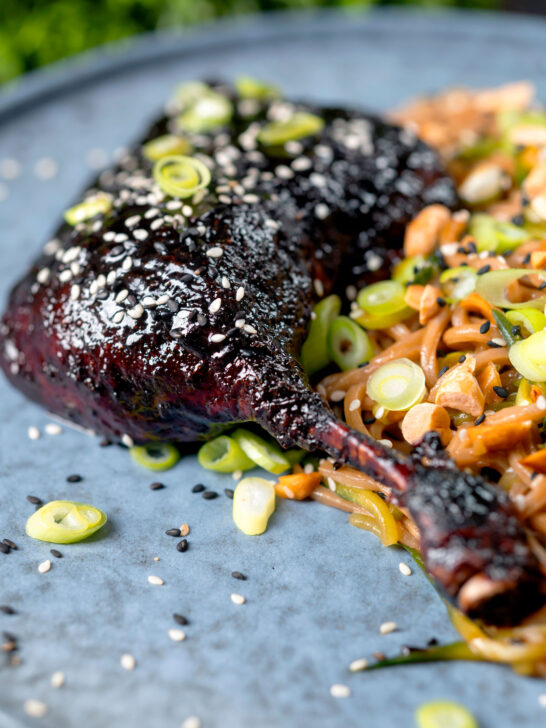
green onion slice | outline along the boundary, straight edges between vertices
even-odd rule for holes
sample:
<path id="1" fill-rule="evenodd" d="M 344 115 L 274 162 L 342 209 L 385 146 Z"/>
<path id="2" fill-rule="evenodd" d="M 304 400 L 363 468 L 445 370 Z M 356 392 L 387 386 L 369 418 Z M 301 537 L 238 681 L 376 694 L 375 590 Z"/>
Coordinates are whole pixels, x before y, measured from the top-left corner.
<path id="1" fill-rule="evenodd" d="M 415 313 L 415 311 L 409 307 L 406 307 L 399 312 L 383 315 L 378 315 L 370 314 L 365 311 L 354 318 L 363 328 L 369 330 L 376 330 L 388 328 L 404 320 Z"/>
<path id="2" fill-rule="evenodd" d="M 407 307 L 404 299 L 405 291 L 404 287 L 401 283 L 394 280 L 387 280 L 372 284 L 360 290 L 357 296 L 357 303 L 359 308 L 371 314 L 378 315 L 386 315 L 397 313 Z"/>
<path id="3" fill-rule="evenodd" d="M 306 112 L 295 112 L 290 118 L 285 121 L 272 122 L 264 126 L 258 134 L 258 141 L 265 146 L 280 146 L 288 142 L 298 140 L 312 135 L 316 135 L 320 133 L 324 126 L 324 121 L 319 117 L 313 114 Z"/>
<path id="4" fill-rule="evenodd" d="M 515 369 L 524 377 L 532 382 L 546 382 L 546 328 L 533 334 L 527 338 L 517 342 L 510 348 L 508 353 L 511 362 Z"/>
<path id="5" fill-rule="evenodd" d="M 188 140 L 182 137 L 171 134 L 167 134 L 158 137 L 144 144 L 142 150 L 145 157 L 149 160 L 154 162 L 167 156 L 178 155 L 186 155 L 192 152 L 192 146 Z"/>
<path id="6" fill-rule="evenodd" d="M 240 76 L 235 81 L 235 86 L 238 96 L 244 99 L 252 99 L 262 101 L 274 99 L 280 97 L 280 90 L 276 85 L 265 83 L 251 77 L 245 76 Z"/>
<path id="7" fill-rule="evenodd" d="M 422 368 L 407 358 L 402 358 L 383 365 L 372 374 L 367 383 L 367 395 L 380 405 L 391 411 L 405 411 L 423 400 L 426 393 L 425 376 Z"/>
<path id="8" fill-rule="evenodd" d="M 177 118 L 177 122 L 182 129 L 191 133 L 198 133 L 210 131 L 227 124 L 231 120 L 233 113 L 233 107 L 231 101 L 222 95 L 211 90 L 209 92 L 199 97 L 192 103 Z"/>
<path id="9" fill-rule="evenodd" d="M 182 84 L 177 87 L 173 95 L 173 102 L 180 108 L 188 107 L 194 104 L 200 99 L 214 92 L 213 91 L 210 86 L 200 81 L 190 81 Z"/>
<path id="10" fill-rule="evenodd" d="M 107 517 L 104 512 L 88 504 L 58 500 L 46 504 L 39 509 L 26 522 L 26 533 L 32 538 L 52 543 L 61 543 L 66 544 L 80 541 L 88 537 L 100 529 L 107 522 Z"/>
<path id="11" fill-rule="evenodd" d="M 523 277 L 531 275 L 537 275 L 546 280 L 546 272 L 542 271 L 526 269 L 503 269 L 489 272 L 477 277 L 476 286 L 476 292 L 484 298 L 491 304 L 500 308 L 511 309 L 526 309 L 530 308 L 543 309 L 546 303 L 546 295 L 523 302 L 516 303 L 512 302 L 506 297 L 505 292 L 506 287 L 511 283 Z"/>
<path id="12" fill-rule="evenodd" d="M 130 448 L 130 453 L 133 459 L 140 465 L 148 469 L 156 471 L 163 471 L 172 468 L 178 461 L 180 457 L 179 451 L 174 445 L 166 443 L 152 443 L 142 446 L 134 446 Z"/>
<path id="13" fill-rule="evenodd" d="M 357 323 L 345 316 L 338 316 L 329 327 L 327 341 L 330 358 L 343 370 L 352 369 L 371 359 L 374 353 L 372 345 L 366 333 Z"/>
<path id="14" fill-rule="evenodd" d="M 531 236 L 525 229 L 508 222 L 500 221 L 489 215 L 482 213 L 477 213 L 472 215 L 469 227 L 469 233 L 475 240 L 479 252 L 488 251 L 494 251 L 500 254 L 512 251 L 531 238 Z"/>
<path id="15" fill-rule="evenodd" d="M 310 377 L 315 373 L 329 364 L 331 360 L 327 344 L 327 333 L 331 324 L 338 315 L 341 309 L 341 300 L 339 296 L 335 295 L 330 295 L 322 300 L 314 306 L 313 310 L 314 316 L 311 321 L 308 335 L 302 347 L 301 354 L 301 358 L 302 366 Z"/>
<path id="16" fill-rule="evenodd" d="M 252 462 L 270 472 L 277 474 L 284 472 L 290 468 L 290 463 L 276 444 L 268 442 L 259 436 L 242 428 L 238 428 L 232 434 L 233 438 L 245 454 Z"/>
<path id="17" fill-rule="evenodd" d="M 519 325 L 523 334 L 532 334 L 545 328 L 546 328 L 546 316 L 540 310 L 528 308 L 506 312 L 506 317 L 512 326 Z"/>
<path id="18" fill-rule="evenodd" d="M 434 274 L 435 266 L 423 256 L 419 255 L 406 258 L 396 264 L 392 272 L 392 279 L 397 282 L 403 285 L 414 284 L 426 285 L 431 279 Z"/>
<path id="19" fill-rule="evenodd" d="M 453 268 L 443 271 L 440 277 L 440 282 L 444 293 L 449 302 L 455 302 L 461 300 L 471 293 L 475 290 L 478 277 L 476 270 L 470 266 Z"/>
<path id="20" fill-rule="evenodd" d="M 112 199 L 110 195 L 101 193 L 89 198 L 83 202 L 72 207 L 65 211 L 64 216 L 67 223 L 74 226 L 80 223 L 85 222 L 95 217 L 100 214 L 105 215 L 111 211 L 112 207 Z"/>
<path id="21" fill-rule="evenodd" d="M 245 471 L 254 467 L 255 463 L 247 457 L 236 441 L 232 438 L 225 435 L 222 435 L 204 444 L 198 451 L 198 461 L 203 468 L 217 472 L 230 473 L 240 470 Z"/>
<path id="22" fill-rule="evenodd" d="M 416 720 L 419 728 L 478 728 L 478 724 L 472 714 L 462 705 L 449 701 L 431 701 L 420 706 L 416 711 Z"/>
<path id="23" fill-rule="evenodd" d="M 184 199 L 192 196 L 198 191 L 207 187 L 211 180 L 211 175 L 207 166 L 199 160 L 188 156 L 176 155 L 162 158 L 154 164 L 153 177 L 163 192 L 170 196 Z"/>

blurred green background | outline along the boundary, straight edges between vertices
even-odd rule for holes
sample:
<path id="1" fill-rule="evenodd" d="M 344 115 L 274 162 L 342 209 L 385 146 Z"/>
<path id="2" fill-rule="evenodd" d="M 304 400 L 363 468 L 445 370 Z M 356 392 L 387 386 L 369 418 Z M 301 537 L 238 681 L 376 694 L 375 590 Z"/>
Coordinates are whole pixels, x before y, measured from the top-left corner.
<path id="1" fill-rule="evenodd" d="M 187 26 L 223 16 L 253 12 L 333 6 L 358 9 L 367 6 L 400 4 L 433 7 L 461 7 L 494 10 L 498 9 L 538 11 L 546 6 L 544 0 L 411 0 L 395 3 L 384 0 L 0 0 L 0 83 L 10 80 L 27 71 L 97 45 L 152 29 Z"/>

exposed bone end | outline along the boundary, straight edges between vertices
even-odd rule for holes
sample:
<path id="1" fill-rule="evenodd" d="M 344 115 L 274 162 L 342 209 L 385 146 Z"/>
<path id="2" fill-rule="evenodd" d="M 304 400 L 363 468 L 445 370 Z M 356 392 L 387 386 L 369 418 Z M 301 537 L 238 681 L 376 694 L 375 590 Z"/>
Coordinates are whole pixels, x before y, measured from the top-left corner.
<path id="1" fill-rule="evenodd" d="M 460 589 L 457 599 L 457 605 L 461 611 L 472 618 L 479 618 L 491 624 L 511 626 L 519 623 L 521 619 L 538 609 L 544 602 L 544 596 L 541 592 L 539 582 L 530 575 L 527 580 L 516 579 L 494 580 L 484 573 L 478 573 L 470 578 Z"/>

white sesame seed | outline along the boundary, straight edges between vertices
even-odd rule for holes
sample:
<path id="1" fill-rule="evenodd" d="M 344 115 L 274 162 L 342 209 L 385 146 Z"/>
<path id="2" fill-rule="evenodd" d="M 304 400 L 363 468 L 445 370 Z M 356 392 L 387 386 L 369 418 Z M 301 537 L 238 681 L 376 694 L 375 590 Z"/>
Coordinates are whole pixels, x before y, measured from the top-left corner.
<path id="1" fill-rule="evenodd" d="M 201 728 L 201 723 L 200 719 L 196 716 L 190 716 L 184 720 L 181 726 L 181 728 Z"/>
<path id="2" fill-rule="evenodd" d="M 56 176 L 58 169 L 58 163 L 53 159 L 49 157 L 45 157 L 38 160 L 34 166 L 34 172 L 37 178 L 43 180 L 47 180 L 51 179 Z"/>
<path id="3" fill-rule="evenodd" d="M 226 338 L 226 335 L 220 333 L 216 333 L 211 336 L 211 342 L 214 343 L 219 343 L 223 342 Z"/>
<path id="4" fill-rule="evenodd" d="M 245 324 L 245 319 L 237 319 L 235 322 L 235 327 L 239 328 L 243 328 L 243 327 Z"/>
<path id="5" fill-rule="evenodd" d="M 48 572 L 51 568 L 51 562 L 49 559 L 42 562 L 38 565 L 38 569 L 39 573 L 43 574 Z"/>
<path id="6" fill-rule="evenodd" d="M 140 318 L 143 314 L 144 313 L 144 309 L 142 305 L 140 304 L 136 304 L 136 306 L 131 309 L 127 310 L 128 315 L 132 318 L 136 320 Z"/>
<path id="7" fill-rule="evenodd" d="M 233 603 L 237 605 L 241 605 L 245 604 L 246 600 L 244 596 L 241 595 L 236 593 L 232 593 L 230 598 Z"/>
<path id="8" fill-rule="evenodd" d="M 127 256 L 123 261 L 121 266 L 124 271 L 127 271 L 131 269 L 133 262 L 132 258 L 131 256 Z"/>
<path id="9" fill-rule="evenodd" d="M 222 256 L 223 254 L 223 249 L 220 247 L 213 247 L 206 251 L 206 255 L 211 258 L 218 258 Z"/>
<path id="10" fill-rule="evenodd" d="M 80 253 L 81 249 L 79 246 L 74 246 L 67 249 L 63 254 L 61 259 L 63 263 L 67 264 L 77 259 Z"/>
<path id="11" fill-rule="evenodd" d="M 233 470 L 232 476 L 233 480 L 237 481 L 241 479 L 243 474 L 242 470 L 235 470 L 234 472 Z"/>
<path id="12" fill-rule="evenodd" d="M 355 399 L 353 400 L 352 400 L 349 406 L 349 411 L 354 411 L 358 410 L 361 406 L 361 402 L 359 399 Z"/>
<path id="13" fill-rule="evenodd" d="M 242 300 L 245 294 L 245 290 L 243 286 L 237 288 L 236 295 L 235 297 L 238 302 Z"/>
<path id="14" fill-rule="evenodd" d="M 304 157 L 299 157 L 293 160 L 291 164 L 292 169 L 299 172 L 309 170 L 312 166 L 312 162 L 310 158 L 303 156 Z"/>
<path id="15" fill-rule="evenodd" d="M 375 414 L 376 419 L 380 419 L 384 416 L 385 412 L 385 408 L 384 407 L 380 407 L 376 409 Z"/>
<path id="16" fill-rule="evenodd" d="M 70 269 L 73 275 L 74 276 L 78 276 L 80 272 L 80 265 L 76 262 L 75 261 L 70 264 Z"/>
<path id="17" fill-rule="evenodd" d="M 123 434 L 121 438 L 121 442 L 127 447 L 133 447 L 134 443 L 133 438 L 129 435 L 125 433 L 126 434 Z"/>
<path id="18" fill-rule="evenodd" d="M 252 326 L 248 324 L 246 324 L 243 326 L 243 330 L 248 333 L 251 334 L 257 334 L 257 329 Z"/>
<path id="19" fill-rule="evenodd" d="M 381 624 L 379 630 L 382 635 L 386 635 L 391 633 L 395 631 L 397 628 L 397 624 L 393 621 L 389 621 Z"/>
<path id="20" fill-rule="evenodd" d="M 541 395 L 537 398 L 536 403 L 537 407 L 541 410 L 546 410 L 546 397 L 543 395 Z"/>
<path id="21" fill-rule="evenodd" d="M 334 492 L 336 491 L 336 484 L 332 477 L 328 477 L 327 480 L 328 486 L 331 491 Z"/>
<path id="22" fill-rule="evenodd" d="M 78 284 L 74 284 L 71 288 L 70 295 L 71 299 L 75 301 L 79 298 L 81 290 L 80 286 Z"/>
<path id="23" fill-rule="evenodd" d="M 504 347 L 506 344 L 503 338 L 499 337 L 495 337 L 491 339 L 492 342 L 500 346 Z"/>
<path id="24" fill-rule="evenodd" d="M 104 241 L 108 242 L 112 242 L 115 238 L 117 234 L 113 231 L 107 231 L 103 236 Z"/>
<path id="25" fill-rule="evenodd" d="M 157 219 L 153 221 L 150 225 L 150 229 L 154 231 L 156 230 L 164 224 L 164 222 L 163 218 L 157 218 Z"/>
<path id="26" fill-rule="evenodd" d="M 338 402 L 343 400 L 346 394 L 346 392 L 341 390 L 336 390 L 330 394 L 330 400 L 333 402 Z"/>
<path id="27" fill-rule="evenodd" d="M 330 688 L 330 693 L 332 697 L 337 698 L 348 698 L 351 694 L 351 690 L 347 685 L 341 684 L 333 684 Z"/>
<path id="28" fill-rule="evenodd" d="M 13 180 L 19 177 L 22 171 L 22 167 L 20 163 L 15 159 L 10 158 L 6 158 L 0 161 L 0 175 L 6 180 Z"/>
<path id="29" fill-rule="evenodd" d="M 189 205 L 184 205 L 182 208 L 182 213 L 187 217 L 188 217 L 192 216 L 193 212 L 193 208 Z"/>
<path id="30" fill-rule="evenodd" d="M 320 203 L 315 206 L 315 215 L 318 219 L 323 220 L 330 214 L 330 210 L 328 206 L 323 203 Z"/>
<path id="31" fill-rule="evenodd" d="M 386 447 L 391 448 L 393 447 L 393 445 L 392 441 L 386 438 L 383 438 L 378 440 L 376 441 Z"/>
<path id="32" fill-rule="evenodd" d="M 127 234 L 123 233 L 117 233 L 114 238 L 115 243 L 122 243 L 128 240 L 129 239 Z"/>
<path id="33" fill-rule="evenodd" d="M 319 279 L 314 279 L 313 284 L 317 296 L 322 297 L 324 296 L 324 286 L 323 282 Z"/>
<path id="34" fill-rule="evenodd" d="M 62 282 L 68 282 L 72 277 L 72 271 L 69 269 L 67 269 L 62 271 L 59 275 L 59 280 Z"/>
<path id="35" fill-rule="evenodd" d="M 158 585 L 156 586 L 164 585 L 164 580 L 160 577 L 154 575 L 150 575 L 149 577 L 148 575 L 148 582 L 152 585 Z"/>
<path id="36" fill-rule="evenodd" d="M 222 305 L 222 299 L 220 298 L 216 298 L 209 306 L 209 312 L 211 313 L 215 313 L 219 311 Z"/>
<path id="37" fill-rule="evenodd" d="M 138 229 L 133 232 L 133 234 L 134 238 L 140 241 L 143 241 L 147 239 L 149 234 L 147 230 L 143 229 Z"/>
<path id="38" fill-rule="evenodd" d="M 350 672 L 358 672 L 366 669 L 368 665 L 368 661 L 364 658 L 361 658 L 354 660 L 350 663 L 349 668 Z"/>
<path id="39" fill-rule="evenodd" d="M 150 296 L 145 296 L 142 300 L 142 305 L 146 308 L 154 307 L 158 304 L 157 303 L 156 299 Z"/>
<path id="40" fill-rule="evenodd" d="M 256 194 L 248 193 L 249 194 L 245 194 L 242 198 L 243 202 L 244 202 L 248 204 L 253 204 L 258 202 L 260 198 Z"/>
<path id="41" fill-rule="evenodd" d="M 308 464 L 304 465 L 303 470 L 305 474 L 309 474 L 315 471 L 314 467 L 312 463 L 306 463 Z"/>
<path id="42" fill-rule="evenodd" d="M 125 654 L 121 656 L 120 663 L 123 669 L 130 671 L 134 669 L 136 665 L 136 661 L 133 655 L 129 654 Z"/>
<path id="43" fill-rule="evenodd" d="M 65 676 L 63 672 L 59 671 L 53 673 L 50 680 L 51 686 L 55 688 L 61 688 L 65 683 Z"/>
<path id="44" fill-rule="evenodd" d="M 158 306 L 166 304 L 170 299 L 169 295 L 165 294 L 162 294 L 162 295 L 158 297 L 156 302 Z"/>
<path id="45" fill-rule="evenodd" d="M 156 208 L 149 208 L 144 214 L 145 219 L 149 219 L 155 217 L 158 213 L 159 215 L 159 210 Z"/>
<path id="46" fill-rule="evenodd" d="M 349 301 L 353 301 L 356 299 L 357 293 L 358 292 L 356 286 L 352 285 L 348 285 L 350 286 L 347 286 L 345 292 L 346 296 Z"/>
<path id="47" fill-rule="evenodd" d="M 31 717 L 38 718 L 44 717 L 48 711 L 48 706 L 43 702 L 39 700 L 35 699 L 28 699 L 23 703 L 23 708 L 27 715 Z"/>
<path id="48" fill-rule="evenodd" d="M 36 440 L 40 438 L 41 434 L 38 428 L 34 426 L 30 426 L 27 431 L 28 437 L 31 440 Z"/>
<path id="49" fill-rule="evenodd" d="M 129 295 L 129 291 L 127 289 L 123 289 L 116 295 L 115 300 L 116 303 L 120 303 L 124 301 L 128 296 Z"/>
<path id="50" fill-rule="evenodd" d="M 89 292 L 91 295 L 95 295 L 98 291 L 99 289 L 99 285 L 97 279 L 93 280 L 89 287 Z"/>
<path id="51" fill-rule="evenodd" d="M 49 279 L 50 275 L 50 269 L 48 268 L 43 268 L 38 272 L 37 277 L 37 281 L 42 284 L 46 284 Z"/>
<path id="52" fill-rule="evenodd" d="M 180 642 L 185 640 L 186 636 L 185 632 L 179 629 L 174 628 L 170 628 L 168 632 L 168 635 L 171 640 L 175 642 Z"/>
<path id="53" fill-rule="evenodd" d="M 278 165 L 275 169 L 275 174 L 278 178 L 283 179 L 292 179 L 294 176 L 294 171 L 289 167 L 285 165 Z"/>
<path id="54" fill-rule="evenodd" d="M 62 433 L 62 429 L 58 424 L 54 423 L 47 423 L 44 429 L 46 433 L 51 436 L 57 436 L 61 434 Z"/>
<path id="55" fill-rule="evenodd" d="M 125 314 L 123 310 L 118 310 L 113 314 L 112 319 L 113 323 L 119 324 L 123 321 Z"/>
<path id="56" fill-rule="evenodd" d="M 412 572 L 411 568 L 404 562 L 400 562 L 398 567 L 401 574 L 405 576 L 409 576 L 413 573 Z"/>
<path id="57" fill-rule="evenodd" d="M 133 215 L 125 220 L 125 226 L 128 227 L 133 227 L 139 223 L 141 219 L 141 215 Z"/>
<path id="58" fill-rule="evenodd" d="M 279 223 L 272 219 L 269 219 L 265 220 L 265 226 L 271 229 L 276 231 L 279 227 Z"/>
<path id="59" fill-rule="evenodd" d="M 108 155 L 107 151 L 101 148 L 92 148 L 87 152 L 86 157 L 86 161 L 89 167 L 94 170 L 99 170 L 104 167 L 108 164 Z"/>
<path id="60" fill-rule="evenodd" d="M 540 695 L 539 694 L 538 699 L 539 705 L 544 708 L 546 708 L 546 693 L 544 693 Z"/>

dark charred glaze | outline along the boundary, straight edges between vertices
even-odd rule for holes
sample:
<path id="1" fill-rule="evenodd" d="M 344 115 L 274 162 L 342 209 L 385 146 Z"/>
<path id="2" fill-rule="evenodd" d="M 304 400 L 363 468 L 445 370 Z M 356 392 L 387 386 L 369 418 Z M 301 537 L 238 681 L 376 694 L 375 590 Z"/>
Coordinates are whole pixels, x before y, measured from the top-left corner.
<path id="1" fill-rule="evenodd" d="M 442 589 L 454 600 L 470 576 L 481 572 L 504 584 L 509 578 L 527 590 L 529 608 L 496 610 L 492 617 L 512 618 L 534 607 L 538 590 L 538 569 L 525 543 L 525 533 L 499 490 L 450 470 L 426 469 L 341 424 L 309 385 L 296 358 L 308 326 L 316 289 L 330 291 L 337 281 L 354 280 L 400 243 L 405 224 L 427 203 L 455 204 L 454 190 L 433 153 L 410 133 L 358 112 L 268 101 L 251 112 L 226 89 L 218 88 L 233 99 L 237 111 L 229 127 L 191 138 L 196 152 L 211 162 L 213 179 L 208 192 L 181 213 L 177 202 L 163 197 L 151 178 L 151 166 L 137 146 L 115 169 L 100 176 L 95 187 L 114 196 L 114 210 L 74 229 L 64 223 L 35 266 L 13 290 L 0 332 L 0 362 L 9 379 L 28 396 L 66 419 L 116 440 L 143 442 L 155 440 L 182 442 L 203 439 L 234 422 L 256 421 L 287 446 L 321 449 L 368 472 L 391 487 L 394 501 L 407 503 L 422 533 L 426 563 Z M 273 153 L 260 148 L 255 141 L 257 128 L 286 109 L 308 109 L 325 119 L 324 131 Z M 176 128 L 175 116 L 166 116 L 150 129 L 147 140 Z M 499 525 L 506 530 L 506 543 L 492 532 Z M 485 497 L 493 496 L 489 515 L 484 511 Z M 206 255 L 214 247 L 222 250 L 221 258 Z M 210 306 L 219 297 L 221 309 L 211 313 Z M 488 617 L 486 601 L 478 607 Z M 497 546 L 507 555 L 499 560 Z"/>

